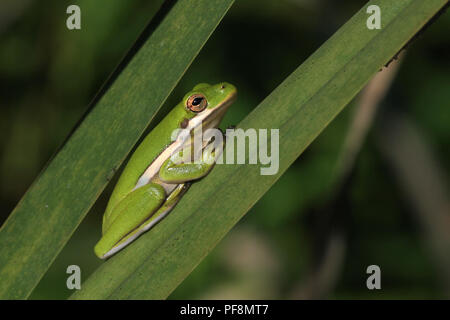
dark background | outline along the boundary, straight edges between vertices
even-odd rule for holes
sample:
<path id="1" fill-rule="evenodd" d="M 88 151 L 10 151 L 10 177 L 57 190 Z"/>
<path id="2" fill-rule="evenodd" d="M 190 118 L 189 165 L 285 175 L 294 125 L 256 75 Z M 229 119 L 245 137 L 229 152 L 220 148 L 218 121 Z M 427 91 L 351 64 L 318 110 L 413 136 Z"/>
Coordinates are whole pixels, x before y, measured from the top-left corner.
<path id="1" fill-rule="evenodd" d="M 358 98 L 345 109 L 171 296 L 176 299 L 219 298 L 250 299 L 343 298 L 450 298 L 450 264 L 445 252 L 449 245 L 450 215 L 448 195 L 450 125 L 450 16 L 448 11 L 409 46 L 387 95 L 379 107 L 367 136 L 349 174 L 338 185 L 334 177 L 345 137 L 358 103 Z M 136 40 L 161 1 L 127 0 L 96 0 L 64 1 L 2 0 L 0 4 L 0 223 L 4 221 L 30 185 L 85 112 L 96 93 Z M 362 0 L 342 1 L 320 0 L 238 0 L 231 9 L 200 53 L 158 115 L 159 120 L 195 83 L 229 81 L 238 87 L 239 97 L 224 121 L 224 127 L 238 123 L 266 96 L 358 10 L 367 2 Z M 64 299 L 71 293 L 66 287 L 66 267 L 71 264 L 80 265 L 84 280 L 102 262 L 94 256 L 93 247 L 100 236 L 102 214 L 115 181 L 112 181 L 31 296 L 36 299 Z M 65 26 L 68 4 L 79 4 L 82 14 L 82 30 L 69 31 Z M 373 264 L 381 266 L 382 290 L 368 290 L 366 268 Z M 403 140 L 393 139 L 391 128 L 395 128 Z M 192 8 L 192 20 L 200 19 Z"/>

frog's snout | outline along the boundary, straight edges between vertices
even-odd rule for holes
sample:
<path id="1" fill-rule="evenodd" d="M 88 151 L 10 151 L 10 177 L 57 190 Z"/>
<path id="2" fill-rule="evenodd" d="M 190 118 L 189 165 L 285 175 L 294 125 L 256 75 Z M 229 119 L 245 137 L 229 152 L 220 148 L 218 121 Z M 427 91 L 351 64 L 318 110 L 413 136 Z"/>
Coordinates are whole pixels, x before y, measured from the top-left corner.
<path id="1" fill-rule="evenodd" d="M 236 87 L 231 84 L 226 82 L 223 82 L 216 85 L 216 90 L 217 90 L 221 93 L 229 93 L 236 92 Z"/>

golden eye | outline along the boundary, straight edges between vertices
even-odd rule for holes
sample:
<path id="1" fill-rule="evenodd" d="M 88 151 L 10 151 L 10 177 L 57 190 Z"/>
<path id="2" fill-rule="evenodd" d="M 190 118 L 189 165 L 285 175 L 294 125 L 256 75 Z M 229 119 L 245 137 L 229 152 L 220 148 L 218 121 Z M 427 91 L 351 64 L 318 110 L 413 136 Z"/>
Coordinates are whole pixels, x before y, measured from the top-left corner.
<path id="1" fill-rule="evenodd" d="M 202 111 L 206 108 L 207 104 L 207 102 L 206 97 L 201 94 L 195 94 L 191 96 L 190 96 L 187 101 L 187 107 L 192 111 L 197 113 Z"/>

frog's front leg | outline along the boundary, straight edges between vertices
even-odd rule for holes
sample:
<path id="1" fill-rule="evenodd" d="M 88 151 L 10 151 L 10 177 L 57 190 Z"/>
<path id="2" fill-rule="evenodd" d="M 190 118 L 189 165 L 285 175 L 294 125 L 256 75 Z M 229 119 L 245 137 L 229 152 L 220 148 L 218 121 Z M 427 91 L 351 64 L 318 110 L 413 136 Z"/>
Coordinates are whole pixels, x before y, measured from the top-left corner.
<path id="1" fill-rule="evenodd" d="M 119 202 L 108 217 L 104 220 L 103 233 L 102 237 L 95 247 L 95 252 L 99 257 L 103 257 L 124 237 L 140 225 L 144 221 L 160 208 L 166 197 L 166 193 L 164 189 L 161 185 L 153 183 L 149 183 L 129 193 L 123 200 Z"/>
<path id="2" fill-rule="evenodd" d="M 191 153 L 191 147 L 188 147 L 166 160 L 160 168 L 159 175 L 162 181 L 168 183 L 183 183 L 201 178 L 208 174 L 215 164 L 216 158 L 219 152 L 222 152 L 223 146 L 223 141 L 217 145 L 213 143 L 209 143 L 202 151 L 201 159 L 187 163 L 183 162 L 184 159 L 183 154 L 187 152 Z"/>

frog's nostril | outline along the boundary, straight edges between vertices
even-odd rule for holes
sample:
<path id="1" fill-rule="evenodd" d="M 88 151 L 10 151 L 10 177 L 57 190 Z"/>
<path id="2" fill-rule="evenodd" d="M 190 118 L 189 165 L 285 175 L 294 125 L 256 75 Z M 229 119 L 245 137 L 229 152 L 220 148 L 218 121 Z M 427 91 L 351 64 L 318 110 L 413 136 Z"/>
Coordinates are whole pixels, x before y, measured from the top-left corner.
<path id="1" fill-rule="evenodd" d="M 226 85 L 225 87 L 225 84 L 222 84 L 221 87 L 221 89 L 225 89 Z"/>

